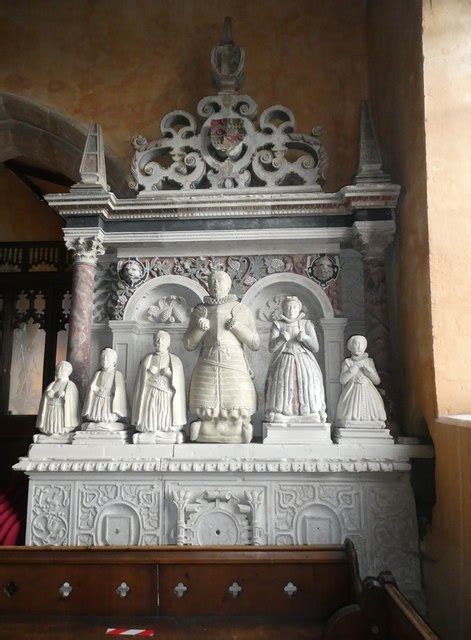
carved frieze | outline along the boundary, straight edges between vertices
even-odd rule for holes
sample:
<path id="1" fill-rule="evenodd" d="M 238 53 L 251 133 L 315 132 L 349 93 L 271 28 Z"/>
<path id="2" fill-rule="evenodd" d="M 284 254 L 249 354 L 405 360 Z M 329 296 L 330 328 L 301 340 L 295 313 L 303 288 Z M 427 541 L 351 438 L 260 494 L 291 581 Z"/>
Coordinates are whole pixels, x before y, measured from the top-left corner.
<path id="1" fill-rule="evenodd" d="M 208 277 L 213 271 L 224 270 L 230 275 L 233 281 L 233 292 L 241 298 L 250 287 L 263 277 L 278 273 L 294 273 L 302 275 L 319 283 L 312 266 L 320 257 L 336 267 L 330 273 L 329 279 L 324 281 L 323 287 L 332 304 L 336 315 L 342 315 L 339 282 L 340 267 L 336 256 L 322 255 L 294 254 L 296 255 L 238 256 L 224 256 L 218 257 L 204 256 L 182 257 L 136 258 L 123 259 L 116 264 L 100 265 L 95 283 L 94 302 L 94 321 L 103 322 L 105 318 L 122 319 L 128 300 L 140 285 L 152 278 L 165 275 L 178 275 L 188 277 L 206 287 Z M 171 301 L 174 312 L 168 317 L 177 322 L 184 322 L 178 319 L 180 301 Z M 171 320 L 155 320 L 153 308 L 151 312 L 152 317 L 148 319 L 154 322 L 171 322 Z M 169 301 L 160 303 L 165 306 Z"/>

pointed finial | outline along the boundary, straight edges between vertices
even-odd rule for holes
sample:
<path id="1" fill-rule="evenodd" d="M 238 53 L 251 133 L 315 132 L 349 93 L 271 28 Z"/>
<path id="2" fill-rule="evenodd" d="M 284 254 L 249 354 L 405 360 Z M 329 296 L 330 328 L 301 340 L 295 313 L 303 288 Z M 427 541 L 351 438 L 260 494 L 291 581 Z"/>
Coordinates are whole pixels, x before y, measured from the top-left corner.
<path id="1" fill-rule="evenodd" d="M 390 176 L 382 170 L 382 160 L 376 135 L 370 104 L 366 101 L 362 101 L 361 105 L 360 122 L 359 147 L 359 157 L 357 171 L 353 181 L 354 184 L 375 183 L 387 183 L 391 182 Z"/>
<path id="2" fill-rule="evenodd" d="M 105 160 L 103 136 L 101 125 L 95 123 L 90 125 L 87 136 L 79 172 L 80 172 L 81 181 L 71 188 L 98 188 L 108 191 L 109 188 L 107 184 Z"/>
<path id="3" fill-rule="evenodd" d="M 232 18 L 227 16 L 224 18 L 223 33 L 220 45 L 234 45 L 234 42 L 232 32 Z"/>
<path id="4" fill-rule="evenodd" d="M 231 17 L 226 17 L 224 21 L 223 32 L 220 45 L 212 48 L 211 53 L 211 69 L 213 81 L 220 93 L 236 93 L 242 84 L 243 78 L 245 59 L 245 53 L 243 47 L 239 47 L 234 43 L 232 31 L 232 21 Z"/>

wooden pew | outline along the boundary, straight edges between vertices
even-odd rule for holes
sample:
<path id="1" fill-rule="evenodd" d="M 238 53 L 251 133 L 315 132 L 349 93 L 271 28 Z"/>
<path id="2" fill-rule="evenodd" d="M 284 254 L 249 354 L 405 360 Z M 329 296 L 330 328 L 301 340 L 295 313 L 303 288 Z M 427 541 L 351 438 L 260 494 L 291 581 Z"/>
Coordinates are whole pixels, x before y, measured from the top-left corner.
<path id="1" fill-rule="evenodd" d="M 229 638 L 301 640 L 336 640 L 434 638 L 426 635 L 379 635 L 390 623 L 399 624 L 402 614 L 389 583 L 380 582 L 371 589 L 360 581 L 354 546 L 349 540 L 343 545 L 283 547 L 158 547 L 124 548 L 112 547 L 74 548 L 20 547 L 0 549 L 0 638 L 37 640 L 42 639 L 103 638 L 106 626 L 134 626 L 156 628 L 158 640 Z M 380 618 L 376 607 L 382 597 L 388 609 Z"/>

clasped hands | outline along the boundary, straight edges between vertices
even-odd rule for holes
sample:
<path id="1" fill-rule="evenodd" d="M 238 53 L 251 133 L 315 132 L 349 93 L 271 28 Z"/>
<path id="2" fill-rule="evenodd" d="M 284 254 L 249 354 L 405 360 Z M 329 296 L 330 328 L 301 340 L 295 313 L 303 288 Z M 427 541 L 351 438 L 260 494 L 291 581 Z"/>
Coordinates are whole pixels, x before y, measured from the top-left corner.
<path id="1" fill-rule="evenodd" d="M 201 331 L 206 332 L 210 329 L 210 323 L 208 319 L 204 317 L 198 319 L 197 324 L 198 327 Z M 226 330 L 231 330 L 237 325 L 237 319 L 231 318 L 225 322 L 224 326 Z"/>
<path id="2" fill-rule="evenodd" d="M 307 338 L 307 334 L 303 331 L 299 331 L 297 335 L 295 337 L 296 340 L 300 342 L 304 342 Z M 288 331 L 282 331 L 281 333 L 281 337 L 287 342 L 288 342 L 293 339 L 292 338 L 292 337 Z"/>

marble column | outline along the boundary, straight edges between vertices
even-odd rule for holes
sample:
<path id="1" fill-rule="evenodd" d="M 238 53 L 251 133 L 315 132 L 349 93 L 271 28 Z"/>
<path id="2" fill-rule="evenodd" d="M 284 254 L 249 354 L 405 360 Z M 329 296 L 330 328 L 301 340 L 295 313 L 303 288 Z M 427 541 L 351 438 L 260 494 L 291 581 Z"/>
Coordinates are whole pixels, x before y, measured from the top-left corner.
<path id="1" fill-rule="evenodd" d="M 366 335 L 368 342 L 368 353 L 374 360 L 381 379 L 381 386 L 386 392 L 388 399 L 393 400 L 395 393 L 392 385 L 391 372 L 391 345 L 386 282 L 386 249 L 393 241 L 395 229 L 395 221 L 376 221 L 374 222 L 356 222 L 353 226 L 353 247 L 361 253 L 364 272 L 364 296 Z"/>
<path id="2" fill-rule="evenodd" d="M 81 399 L 83 400 L 89 380 L 90 370 L 91 336 L 94 281 L 97 260 L 100 255 L 104 254 L 104 249 L 101 240 L 97 237 L 80 237 L 66 240 L 66 247 L 73 252 L 74 259 L 71 308 L 69 322 L 67 357 L 73 368 L 72 378 L 78 387 Z"/>

